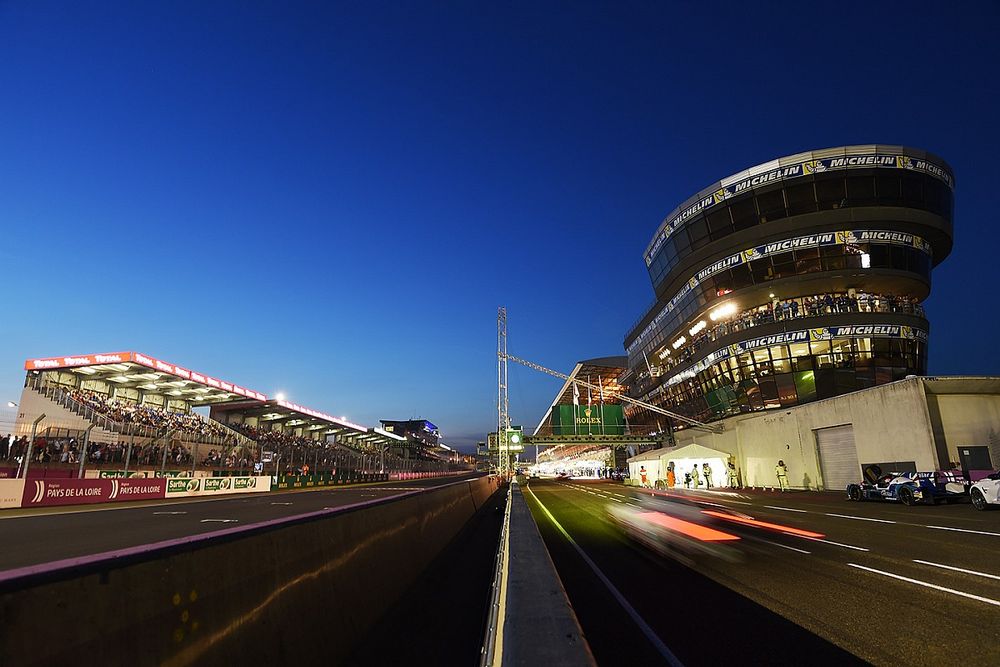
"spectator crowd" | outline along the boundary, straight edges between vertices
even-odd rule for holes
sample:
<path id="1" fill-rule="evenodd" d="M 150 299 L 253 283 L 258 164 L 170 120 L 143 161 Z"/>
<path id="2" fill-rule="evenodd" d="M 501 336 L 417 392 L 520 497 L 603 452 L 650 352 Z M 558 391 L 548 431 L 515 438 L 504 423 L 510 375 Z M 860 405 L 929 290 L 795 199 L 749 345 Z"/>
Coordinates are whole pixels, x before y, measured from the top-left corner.
<path id="1" fill-rule="evenodd" d="M 72 389 L 67 392 L 70 398 L 115 422 L 145 426 L 160 430 L 179 430 L 203 436 L 225 438 L 233 435 L 225 427 L 211 420 L 204 419 L 193 413 L 172 411 L 152 404 L 140 404 L 128 401 L 114 399 L 93 391 L 78 389 Z"/>
<path id="2" fill-rule="evenodd" d="M 911 314 L 924 317 L 924 311 L 917 299 L 905 296 L 885 295 L 856 292 L 855 294 L 833 293 L 775 301 L 738 313 L 726 320 L 707 328 L 693 337 L 689 343 L 675 354 L 661 361 L 660 366 L 666 371 L 679 364 L 689 361 L 705 346 L 728 334 L 750 329 L 755 326 L 793 319 L 843 313 L 896 313 Z"/>

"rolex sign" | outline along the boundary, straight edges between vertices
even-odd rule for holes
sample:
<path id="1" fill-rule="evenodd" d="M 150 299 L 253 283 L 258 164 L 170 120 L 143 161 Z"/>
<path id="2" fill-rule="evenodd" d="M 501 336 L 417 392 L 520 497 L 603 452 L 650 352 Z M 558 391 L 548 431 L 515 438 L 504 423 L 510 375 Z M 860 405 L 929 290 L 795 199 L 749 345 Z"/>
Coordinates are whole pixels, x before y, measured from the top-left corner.
<path id="1" fill-rule="evenodd" d="M 595 405 L 560 405 L 552 411 L 551 416 L 552 431 L 554 435 L 624 435 L 624 425 L 622 405 Z"/>

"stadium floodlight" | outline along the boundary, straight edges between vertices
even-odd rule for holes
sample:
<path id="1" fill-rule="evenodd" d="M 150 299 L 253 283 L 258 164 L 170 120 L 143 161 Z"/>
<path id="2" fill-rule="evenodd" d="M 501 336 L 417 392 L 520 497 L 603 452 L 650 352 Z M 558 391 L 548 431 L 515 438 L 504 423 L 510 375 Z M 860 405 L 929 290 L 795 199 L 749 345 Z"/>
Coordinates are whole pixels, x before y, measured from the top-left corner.
<path id="1" fill-rule="evenodd" d="M 278 392 L 275 397 L 277 400 L 281 401 L 286 400 L 286 395 L 282 392 Z"/>

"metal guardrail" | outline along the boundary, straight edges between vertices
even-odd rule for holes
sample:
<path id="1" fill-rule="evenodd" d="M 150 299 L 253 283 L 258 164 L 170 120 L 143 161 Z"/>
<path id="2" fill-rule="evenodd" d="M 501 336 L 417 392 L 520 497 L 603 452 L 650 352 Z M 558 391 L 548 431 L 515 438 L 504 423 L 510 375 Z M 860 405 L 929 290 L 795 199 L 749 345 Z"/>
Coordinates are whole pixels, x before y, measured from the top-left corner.
<path id="1" fill-rule="evenodd" d="M 504 520 L 498 546 L 491 589 L 490 604 L 485 637 L 481 652 L 480 667 L 492 667 L 500 662 L 497 654 L 498 640 L 502 632 L 503 618 L 503 608 L 507 558 L 509 554 L 509 538 L 511 511 L 513 498 L 512 485 L 508 484 L 507 497 Z"/>

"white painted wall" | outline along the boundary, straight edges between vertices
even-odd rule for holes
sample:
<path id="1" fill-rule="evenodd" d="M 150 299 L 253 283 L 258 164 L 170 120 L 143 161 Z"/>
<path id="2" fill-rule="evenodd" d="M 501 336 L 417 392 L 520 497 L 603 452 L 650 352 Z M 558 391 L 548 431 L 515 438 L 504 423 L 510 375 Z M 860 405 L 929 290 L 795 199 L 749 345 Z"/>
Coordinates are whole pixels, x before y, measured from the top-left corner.
<path id="1" fill-rule="evenodd" d="M 853 425 L 859 463 L 914 460 L 919 470 L 935 470 L 938 463 L 923 386 L 919 379 L 912 379 L 791 408 L 730 418 L 724 421 L 725 431 L 721 434 L 708 434 L 689 429 L 677 434 L 678 445 L 696 443 L 735 454 L 744 485 L 773 487 L 777 485 L 775 466 L 780 458 L 788 467 L 788 482 L 794 488 L 823 489 L 815 433 L 817 429 L 848 424 Z"/>
<path id="2" fill-rule="evenodd" d="M 958 448 L 962 446 L 989 446 L 991 429 L 997 438 L 1000 433 L 1000 395 L 994 394 L 979 395 L 965 394 L 944 394 L 935 396 L 940 413 L 941 423 L 950 461 L 959 462 Z M 1000 466 L 1000 461 L 993 461 L 994 466 Z"/>

